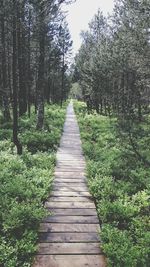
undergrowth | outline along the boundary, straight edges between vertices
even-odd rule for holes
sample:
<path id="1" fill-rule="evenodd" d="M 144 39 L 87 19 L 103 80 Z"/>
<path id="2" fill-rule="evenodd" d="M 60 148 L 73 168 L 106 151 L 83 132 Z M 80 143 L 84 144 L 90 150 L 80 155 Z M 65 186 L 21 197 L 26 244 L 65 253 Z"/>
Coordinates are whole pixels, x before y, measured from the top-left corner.
<path id="1" fill-rule="evenodd" d="M 44 203 L 50 193 L 52 187 L 53 175 L 55 163 L 55 151 L 58 145 L 64 122 L 66 107 L 61 108 L 56 105 L 46 106 L 46 115 L 44 127 L 42 131 L 36 131 L 36 117 L 33 112 L 30 119 L 25 115 L 19 119 L 19 137 L 23 145 L 23 155 L 21 156 L 16 155 L 16 150 L 12 142 L 12 126 L 11 122 L 9 123 L 2 124 L 0 131 L 0 197 L 0 267 L 27 267 L 31 266 L 34 254 L 37 248 L 36 246 L 38 235 L 39 222 L 47 213 L 44 207 Z"/>
<path id="2" fill-rule="evenodd" d="M 125 135 L 121 136 L 118 132 L 118 123 L 116 118 L 110 118 L 95 114 L 87 114 L 85 104 L 77 102 L 75 102 L 75 109 L 78 117 L 83 145 L 83 148 L 87 163 L 87 173 L 89 189 L 95 199 L 99 218 L 101 223 L 101 230 L 100 237 L 102 241 L 102 248 L 107 257 L 109 267 L 148 267 L 150 260 L 150 246 L 149 201 L 150 177 L 150 170 L 137 156 Z M 143 128 L 143 131 L 138 140 L 137 144 L 141 154 L 150 159 L 150 152 L 149 148 L 150 136 L 147 134 L 150 130 L 145 123 L 144 128 L 141 123 L 140 129 Z"/>

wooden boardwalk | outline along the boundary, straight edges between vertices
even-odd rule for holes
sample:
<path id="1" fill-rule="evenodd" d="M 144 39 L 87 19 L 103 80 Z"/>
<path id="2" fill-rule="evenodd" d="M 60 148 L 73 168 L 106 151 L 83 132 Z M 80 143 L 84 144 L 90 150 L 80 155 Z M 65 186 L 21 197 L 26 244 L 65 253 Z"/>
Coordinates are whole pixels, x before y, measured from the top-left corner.
<path id="1" fill-rule="evenodd" d="M 82 151 L 79 129 L 73 108 L 72 103 L 70 103 L 67 110 L 67 114 L 64 126 L 64 131 L 61 140 L 60 146 L 57 153 L 57 163 L 55 171 L 55 177 L 53 189 L 51 196 L 46 203 L 46 208 L 53 212 L 53 215 L 48 217 L 41 223 L 39 236 L 40 235 L 39 247 L 33 267 L 102 267 L 106 267 L 105 260 L 100 249 L 98 234 L 99 229 L 100 231 L 99 223 L 94 203 L 86 185 L 85 170 L 85 160 Z"/>

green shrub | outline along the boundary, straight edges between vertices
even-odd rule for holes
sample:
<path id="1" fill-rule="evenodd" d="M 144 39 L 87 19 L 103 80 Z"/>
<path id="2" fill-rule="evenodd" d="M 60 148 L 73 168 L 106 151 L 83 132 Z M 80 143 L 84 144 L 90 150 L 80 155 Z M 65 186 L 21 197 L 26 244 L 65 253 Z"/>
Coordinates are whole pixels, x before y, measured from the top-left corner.
<path id="1" fill-rule="evenodd" d="M 65 116 L 65 105 L 61 110 L 59 106 L 54 105 L 50 106 L 47 106 L 45 111 L 46 115 L 46 122 L 48 126 L 44 125 L 44 128 L 41 132 L 36 130 L 36 116 L 32 113 L 30 119 L 25 115 L 19 119 L 19 138 L 23 145 L 23 155 L 20 156 L 16 155 L 16 151 L 14 145 L 11 141 L 12 129 L 9 129 L 11 123 L 3 126 L 6 128 L 0 130 L 0 137 L 2 137 L 0 143 L 0 225 L 0 266 L 5 267 L 28 267 L 32 266 L 32 262 L 33 256 L 37 248 L 36 245 L 38 237 L 38 230 L 40 221 L 47 215 L 47 211 L 44 208 L 44 202 L 48 197 L 52 188 L 53 177 L 55 162 L 55 151 L 59 142 Z"/>
<path id="2" fill-rule="evenodd" d="M 0 140 L 5 140 L 5 139 L 9 140 L 12 139 L 12 130 L 10 129 L 0 129 Z"/>
<path id="3" fill-rule="evenodd" d="M 38 151 L 43 151 L 41 152 L 50 151 L 56 150 L 57 146 L 59 142 L 60 136 L 61 136 L 59 131 L 52 132 L 48 134 L 47 132 L 41 131 L 29 132 L 31 131 L 26 131 L 23 135 L 22 133 L 21 140 L 22 144 L 27 146 L 27 148 L 30 152 L 35 153 Z"/>
<path id="4" fill-rule="evenodd" d="M 150 251 L 149 213 L 150 174 L 150 170 L 136 155 L 127 137 L 127 133 L 122 132 L 122 137 L 118 130 L 117 120 L 114 118 L 110 119 L 107 117 L 93 113 L 93 114 L 82 113 L 82 103 L 75 102 L 75 108 L 78 118 L 85 157 L 87 162 L 87 174 L 89 189 L 95 199 L 97 211 L 102 228 L 100 235 L 102 242 L 102 247 L 108 259 L 108 266 L 113 267 L 149 267 Z M 142 123 L 140 126 L 136 126 L 134 130 L 134 140 L 141 154 L 149 159 L 149 130 L 148 126 Z"/>
<path id="5" fill-rule="evenodd" d="M 134 244 L 134 241 L 129 231 L 121 230 L 120 230 L 115 227 L 113 227 L 109 224 L 104 224 L 102 230 L 101 237 L 103 242 L 102 245 L 103 249 L 107 255 L 108 257 L 108 266 L 119 267 L 140 267 L 140 266 L 144 267 L 148 267 L 148 263 L 147 250 L 149 250 L 145 247 L 143 247 L 139 244 Z"/>

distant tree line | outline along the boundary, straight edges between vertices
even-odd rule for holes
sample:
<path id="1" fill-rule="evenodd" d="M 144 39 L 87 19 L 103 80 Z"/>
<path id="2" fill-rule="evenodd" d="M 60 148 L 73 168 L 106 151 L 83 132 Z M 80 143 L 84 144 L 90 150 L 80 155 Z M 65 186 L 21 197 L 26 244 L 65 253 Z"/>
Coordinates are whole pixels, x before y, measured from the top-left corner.
<path id="1" fill-rule="evenodd" d="M 99 113 L 109 115 L 116 113 L 121 119 L 135 119 L 141 121 L 143 113 L 147 112 L 150 102 L 150 19 L 150 4 L 149 0 L 116 0 L 113 14 L 107 17 L 103 16 L 102 12 L 99 10 L 89 25 L 89 30 L 81 33 L 83 40 L 81 47 L 75 59 L 74 80 L 79 81 L 82 91 L 84 99 L 87 103 L 89 109 L 95 109 Z"/>
<path id="2" fill-rule="evenodd" d="M 68 4 L 72 2 L 68 0 L 0 0 L 0 107 L 3 114 L 4 121 L 10 121 L 13 117 L 13 140 L 17 147 L 18 153 L 21 154 L 22 149 L 17 136 L 18 132 L 18 117 L 27 112 L 30 118 L 31 106 L 34 104 L 37 115 L 37 129 L 42 129 L 44 118 L 44 102 L 61 103 L 66 98 L 69 90 L 69 80 L 67 72 L 68 64 L 68 55 L 69 55 L 72 43 L 65 17 L 61 9 L 62 4 Z"/>

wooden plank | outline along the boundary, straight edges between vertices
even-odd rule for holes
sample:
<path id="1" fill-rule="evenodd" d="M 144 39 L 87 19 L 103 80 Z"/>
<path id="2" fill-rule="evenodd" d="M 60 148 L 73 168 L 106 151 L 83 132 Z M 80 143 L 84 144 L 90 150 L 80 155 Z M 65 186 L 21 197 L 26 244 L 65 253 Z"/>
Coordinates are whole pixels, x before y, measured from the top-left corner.
<path id="1" fill-rule="evenodd" d="M 75 158 L 79 158 L 83 159 L 84 156 L 83 151 L 83 150 L 79 152 L 80 151 L 75 151 L 75 149 L 72 151 L 71 149 L 67 150 L 61 149 L 62 150 L 58 150 L 58 153 L 65 156 L 66 154 L 66 156 L 70 155 L 70 158 L 74 159 Z"/>
<path id="2" fill-rule="evenodd" d="M 85 163 L 80 162 L 82 161 L 79 162 L 75 161 L 77 162 L 73 161 L 68 162 L 70 161 L 64 161 L 64 162 L 61 160 L 62 161 L 58 160 L 57 161 L 56 167 L 60 168 L 61 167 L 65 167 L 66 168 L 71 166 L 72 167 L 76 167 L 77 169 L 80 168 L 84 168 L 86 166 Z"/>
<path id="3" fill-rule="evenodd" d="M 76 162 L 81 161 L 85 162 L 83 156 L 72 155 L 72 156 L 68 153 L 69 154 L 65 153 L 61 153 L 63 154 L 57 154 L 57 160 L 63 161 L 61 160 L 68 162 L 75 161 Z"/>
<path id="4" fill-rule="evenodd" d="M 68 242 L 66 243 L 72 242 L 76 243 L 80 242 L 84 243 L 89 242 L 99 242 L 99 235 L 96 233 L 79 233 L 81 234 L 75 233 L 40 233 L 39 237 L 39 241 L 42 242 L 54 243 L 55 242 Z"/>
<path id="5" fill-rule="evenodd" d="M 62 144 L 61 147 L 61 149 L 66 149 L 66 148 L 71 150 L 72 148 L 72 152 L 75 151 L 73 152 L 78 152 L 82 153 L 81 145 L 65 144 Z M 71 152 L 71 151 L 70 150 L 70 152 Z"/>
<path id="6" fill-rule="evenodd" d="M 68 148 L 62 147 L 58 149 L 58 152 L 65 153 L 63 154 L 67 153 L 68 155 L 68 153 L 73 156 L 77 156 L 75 155 L 79 156 L 77 155 L 82 156 L 83 156 L 83 151 L 81 148 L 80 150 L 78 149 L 73 148 L 75 149 L 70 148 L 72 147 Z"/>
<path id="7" fill-rule="evenodd" d="M 56 166 L 55 170 L 58 172 L 75 172 L 84 173 L 85 169 L 84 167 L 73 167 L 72 165 L 72 168 L 67 168 L 66 166 L 62 167 L 58 167 Z"/>
<path id="8" fill-rule="evenodd" d="M 79 185 L 69 184 L 68 186 L 67 184 L 63 186 L 58 184 L 56 184 L 53 186 L 53 190 L 66 191 L 70 191 L 79 192 L 88 191 L 87 187 L 86 186 L 82 186 L 82 187 Z"/>
<path id="9" fill-rule="evenodd" d="M 100 249 L 99 243 L 40 243 L 38 247 L 38 251 L 37 254 L 42 255 L 79 255 L 77 254 L 84 255 L 84 254 L 91 255 L 98 255 L 102 253 Z"/>
<path id="10" fill-rule="evenodd" d="M 62 197 L 58 196 L 54 196 L 56 197 L 51 197 L 47 200 L 59 202 L 89 202 L 93 203 L 93 198 L 81 196 L 81 197 L 76 196 L 78 197 L 74 197 L 60 196 Z"/>
<path id="11" fill-rule="evenodd" d="M 65 172 L 67 171 L 64 172 L 60 171 L 62 172 L 55 171 L 55 178 L 61 178 L 59 177 L 64 178 L 86 178 L 85 173 L 77 172 Z"/>
<path id="12" fill-rule="evenodd" d="M 79 158 L 74 157 L 70 158 L 68 154 L 68 156 L 63 157 L 65 156 L 57 156 L 57 161 L 65 164 L 68 163 L 76 163 L 74 164 L 80 163 L 84 164 L 86 166 L 85 162 L 84 161 L 81 157 Z"/>
<path id="13" fill-rule="evenodd" d="M 57 190 L 55 191 L 54 189 L 51 194 L 51 196 L 73 196 L 71 197 L 76 196 L 74 197 L 80 196 L 78 197 L 83 196 L 91 196 L 89 192 L 87 191 L 76 191 L 78 190 L 74 191 L 71 191 L 67 190 L 69 191 Z"/>
<path id="14" fill-rule="evenodd" d="M 71 223 L 71 224 L 48 223 L 41 223 L 40 228 L 40 232 L 79 232 L 77 233 L 84 232 L 96 232 L 100 231 L 100 227 L 99 224 L 75 224 Z"/>
<path id="15" fill-rule="evenodd" d="M 66 180 L 71 179 L 72 182 L 72 178 L 73 179 L 77 180 L 80 181 L 78 180 L 85 181 L 88 179 L 84 176 L 82 176 L 74 175 L 75 176 L 64 174 L 66 175 L 61 174 L 63 175 L 60 174 L 59 176 L 55 176 L 54 178 L 54 182 L 57 178 L 57 180 L 60 179 L 68 179 Z"/>
<path id="16" fill-rule="evenodd" d="M 69 216 L 63 215 L 65 216 L 61 215 L 55 215 L 53 216 L 49 216 L 42 221 L 44 222 L 61 223 L 79 223 L 94 224 L 94 223 L 98 224 L 99 222 L 98 217 L 96 216 L 85 216 L 87 215 L 79 216 Z"/>
<path id="17" fill-rule="evenodd" d="M 57 151 L 57 155 L 60 156 L 65 156 L 63 157 L 71 155 L 69 156 L 73 157 L 74 156 L 78 158 L 80 158 L 85 161 L 84 155 L 80 153 L 77 153 L 77 155 L 74 153 L 75 154 L 71 153 L 70 155 L 71 150 L 72 149 L 62 149 L 60 146 Z M 82 151 L 83 153 L 83 150 Z"/>
<path id="18" fill-rule="evenodd" d="M 55 183 L 63 183 L 61 182 L 66 183 L 76 183 L 80 184 L 81 183 L 85 183 L 86 180 L 83 178 L 56 178 L 54 179 Z"/>
<path id="19" fill-rule="evenodd" d="M 55 170 L 55 174 L 56 176 L 62 174 L 63 176 L 63 172 L 65 174 L 72 175 L 85 176 L 85 172 L 78 169 L 76 169 L 70 170 L 65 168 L 61 168 L 61 171 L 60 168 L 56 168 Z"/>
<path id="20" fill-rule="evenodd" d="M 83 181 L 79 183 L 80 182 L 76 182 L 72 183 L 74 182 L 68 182 L 70 181 L 65 182 L 59 181 L 60 182 L 55 181 L 55 178 L 54 181 L 53 186 L 56 187 L 54 186 L 62 188 L 65 187 L 67 187 L 71 189 L 72 188 L 76 189 L 78 187 L 81 189 L 87 189 L 87 186 L 85 182 Z"/>
<path id="21" fill-rule="evenodd" d="M 62 143 L 68 144 L 72 145 L 71 144 L 75 146 L 76 145 L 78 145 L 81 149 L 81 144 L 82 144 L 81 140 L 79 138 L 75 138 L 73 136 L 71 137 L 67 138 L 69 139 L 64 138 L 66 139 L 62 138 L 60 142 L 60 148 L 62 145 Z"/>
<path id="22" fill-rule="evenodd" d="M 105 258 L 103 255 L 38 255 L 35 260 L 33 267 L 74 267 L 106 267 L 106 263 Z"/>
<path id="23" fill-rule="evenodd" d="M 59 157 L 61 158 L 57 157 L 57 162 L 65 164 L 72 164 L 70 163 L 75 164 L 81 164 L 85 166 L 86 166 L 86 165 L 85 161 L 80 158 L 81 159 L 70 159 L 69 156 L 66 160 L 64 157 Z"/>
<path id="24" fill-rule="evenodd" d="M 73 192 L 77 192 L 75 193 L 82 192 L 87 192 L 88 193 L 87 189 L 86 188 L 82 188 L 79 186 L 74 187 L 72 186 L 66 186 L 62 187 L 57 184 L 57 186 L 56 184 L 54 188 L 53 186 L 53 190 L 55 191 L 62 192 L 71 192 L 69 193 Z"/>
<path id="25" fill-rule="evenodd" d="M 79 138 L 77 141 L 77 138 L 70 138 L 68 139 L 64 138 L 66 139 L 62 138 L 60 143 L 60 147 L 62 144 L 68 144 L 73 145 L 71 144 L 76 145 L 78 145 L 80 147 L 82 143 L 81 142 Z"/>
<path id="26" fill-rule="evenodd" d="M 84 215 L 93 216 L 95 215 L 96 217 L 97 214 L 95 209 L 88 209 L 84 208 L 74 209 L 76 208 L 72 209 L 68 208 L 69 209 L 65 208 L 57 208 L 53 207 L 55 208 L 50 208 L 52 209 L 46 208 L 51 211 L 53 215 L 59 215 L 74 216 Z"/>
<path id="27" fill-rule="evenodd" d="M 53 207 L 58 208 L 87 208 L 91 209 L 89 208 L 95 209 L 95 204 L 92 202 L 59 202 L 49 201 L 51 202 L 46 202 L 45 205 L 45 207 L 51 208 L 55 208 Z"/>
<path id="28" fill-rule="evenodd" d="M 76 171 L 79 170 L 85 171 L 85 166 L 84 166 L 80 164 L 76 165 L 71 163 L 69 166 L 69 164 L 65 164 L 67 165 L 60 163 L 62 164 L 57 163 L 56 165 L 56 169 L 60 170 L 59 169 L 61 170 L 62 168 L 64 170 L 65 168 L 68 172 L 68 170 L 72 170 L 76 169 Z"/>

